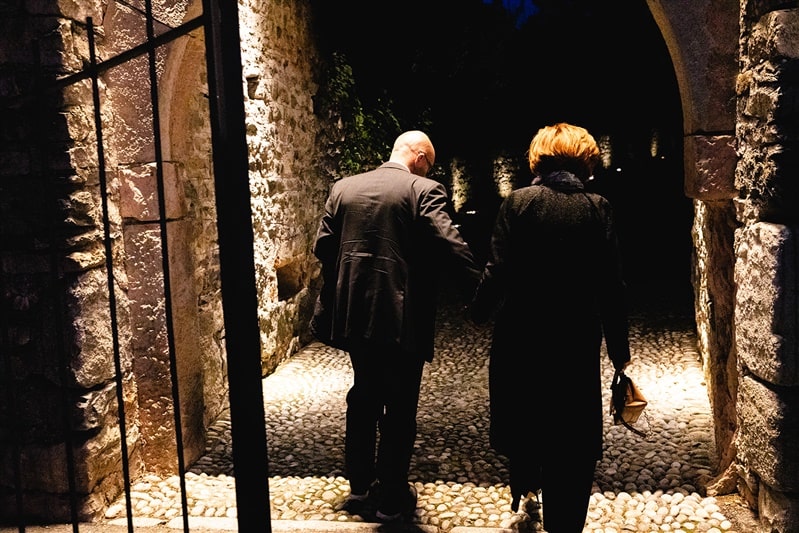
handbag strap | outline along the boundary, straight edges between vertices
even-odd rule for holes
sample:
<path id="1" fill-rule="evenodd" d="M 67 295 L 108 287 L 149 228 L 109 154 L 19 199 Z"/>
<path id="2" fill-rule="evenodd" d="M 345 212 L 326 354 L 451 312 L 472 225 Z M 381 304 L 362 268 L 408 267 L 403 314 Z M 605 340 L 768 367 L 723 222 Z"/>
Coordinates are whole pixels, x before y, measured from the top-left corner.
<path id="1" fill-rule="evenodd" d="M 643 431 L 638 429 L 631 425 L 622 418 L 620 418 L 620 422 L 629 430 L 637 434 L 642 437 L 646 437 L 647 433 Z M 646 416 L 645 412 L 643 416 Z"/>
<path id="2" fill-rule="evenodd" d="M 631 382 L 630 378 L 626 375 L 622 369 L 616 369 L 611 386 L 611 397 L 612 407 L 616 411 L 612 413 L 615 421 L 619 422 L 629 430 L 642 437 L 646 437 L 647 433 L 634 427 L 626 421 L 624 419 L 621 415 L 624 407 L 624 400 L 625 396 L 622 394 L 617 396 L 614 391 L 618 386 L 628 387 Z"/>

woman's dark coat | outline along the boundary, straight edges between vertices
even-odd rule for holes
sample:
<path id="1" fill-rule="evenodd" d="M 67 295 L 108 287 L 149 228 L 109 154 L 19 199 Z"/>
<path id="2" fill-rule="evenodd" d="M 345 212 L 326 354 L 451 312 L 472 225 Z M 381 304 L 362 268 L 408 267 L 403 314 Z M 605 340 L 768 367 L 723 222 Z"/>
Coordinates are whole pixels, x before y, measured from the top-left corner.
<path id="1" fill-rule="evenodd" d="M 501 205 L 494 228 L 487 262 L 471 308 L 472 318 L 479 323 L 495 318 L 490 361 L 490 378 L 491 445 L 506 455 L 513 445 L 522 445 L 527 453 L 536 454 L 544 460 L 564 453 L 578 457 L 602 457 L 602 417 L 606 409 L 602 405 L 600 355 L 603 333 L 610 358 L 617 368 L 630 360 L 624 283 L 621 274 L 620 259 L 610 205 L 604 197 L 584 191 L 583 184 L 569 172 L 558 172 L 544 177 L 543 183 L 515 190 Z"/>

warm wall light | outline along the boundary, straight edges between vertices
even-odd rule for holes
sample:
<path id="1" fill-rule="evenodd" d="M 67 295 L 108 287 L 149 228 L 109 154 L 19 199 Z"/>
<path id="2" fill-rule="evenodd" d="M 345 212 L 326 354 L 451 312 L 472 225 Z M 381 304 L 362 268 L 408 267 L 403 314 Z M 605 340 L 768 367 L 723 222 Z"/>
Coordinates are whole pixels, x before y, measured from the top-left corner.
<path id="1" fill-rule="evenodd" d="M 450 168 L 452 187 L 452 201 L 454 210 L 457 214 L 469 198 L 470 194 L 470 185 L 468 180 L 465 175 L 463 163 L 456 158 L 451 161 Z"/>
<path id="2" fill-rule="evenodd" d="M 509 196 L 513 189 L 513 176 L 517 169 L 513 160 L 504 155 L 500 155 L 494 160 L 493 171 L 493 176 L 498 194 L 503 198 Z"/>
<path id="3" fill-rule="evenodd" d="M 650 140 L 650 154 L 653 158 L 658 156 L 660 145 L 660 136 L 658 130 L 653 130 Z"/>
<path id="4" fill-rule="evenodd" d="M 612 145 L 611 140 L 609 135 L 601 135 L 597 143 L 600 150 L 600 158 L 603 169 L 610 169 L 612 162 Z"/>

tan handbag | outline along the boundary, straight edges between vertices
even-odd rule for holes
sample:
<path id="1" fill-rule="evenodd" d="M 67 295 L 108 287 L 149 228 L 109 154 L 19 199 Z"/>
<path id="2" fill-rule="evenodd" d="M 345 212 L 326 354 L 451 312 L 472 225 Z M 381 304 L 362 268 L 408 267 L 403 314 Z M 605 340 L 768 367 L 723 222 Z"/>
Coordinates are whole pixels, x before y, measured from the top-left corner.
<path id="1" fill-rule="evenodd" d="M 633 427 L 646 407 L 648 402 L 635 383 L 620 368 L 615 372 L 611 387 L 611 396 L 610 413 L 613 418 L 614 425 L 623 425 L 640 436 L 646 436 L 645 432 Z"/>

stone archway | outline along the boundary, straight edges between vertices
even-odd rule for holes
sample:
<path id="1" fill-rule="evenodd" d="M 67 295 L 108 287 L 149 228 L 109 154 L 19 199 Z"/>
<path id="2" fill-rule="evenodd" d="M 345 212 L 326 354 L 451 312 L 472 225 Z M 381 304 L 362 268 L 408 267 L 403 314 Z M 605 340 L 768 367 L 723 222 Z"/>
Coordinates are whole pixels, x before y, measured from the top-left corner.
<path id="1" fill-rule="evenodd" d="M 136 387 L 136 426 L 139 436 L 136 444 L 146 472 L 171 473 L 179 471 L 178 450 L 175 445 L 176 427 L 175 402 L 179 401 L 183 459 L 190 465 L 204 451 L 207 420 L 219 415 L 226 391 L 221 384 L 209 391 L 208 383 L 225 382 L 220 370 L 220 350 L 209 347 L 208 337 L 221 339 L 221 331 L 212 329 L 213 317 L 201 327 L 201 297 L 204 275 L 198 272 L 198 257 L 214 248 L 215 231 L 214 219 L 203 227 L 201 215 L 213 214 L 213 195 L 209 197 L 210 140 L 207 105 L 201 98 L 205 90 L 202 30 L 197 30 L 158 50 L 157 59 L 164 62 L 157 82 L 158 114 L 153 113 L 146 57 L 139 58 L 108 73 L 108 100 L 115 117 L 115 131 L 127 133 L 110 138 L 119 169 L 120 208 L 131 319 L 131 377 Z M 121 51 L 135 43 L 130 41 L 142 37 L 142 15 L 125 6 L 112 5 L 106 20 L 109 50 Z M 197 14 L 173 13 L 170 19 L 160 19 L 163 24 L 177 25 Z M 152 131 L 156 117 L 161 126 L 158 139 Z M 206 404 L 217 410 L 209 415 Z M 180 127 L 182 135 L 172 135 Z M 161 179 L 163 199 L 158 188 Z"/>
<path id="2" fill-rule="evenodd" d="M 205 44 L 202 32 L 195 32 L 180 44 L 181 51 L 172 53 L 163 78 L 164 94 L 168 96 L 165 147 L 168 151 L 166 158 L 174 168 L 173 178 L 177 197 L 183 205 L 182 229 L 176 230 L 177 236 L 171 241 L 178 246 L 174 260 L 184 266 L 172 270 L 178 273 L 172 286 L 174 291 L 184 291 L 185 305 L 176 305 L 177 322 L 183 325 L 181 349 L 189 353 L 187 360 L 199 362 L 202 369 L 202 403 L 194 406 L 202 408 L 202 427 L 207 428 L 227 406 L 227 373 L 222 303 L 219 297 L 220 292 L 215 200 L 212 170 L 212 157 L 205 63 Z M 196 349 L 197 355 L 190 355 Z M 179 353 L 179 359 L 185 358 Z"/>
<path id="3" fill-rule="evenodd" d="M 694 280 L 696 322 L 714 418 L 720 475 L 708 488 L 709 495 L 738 492 L 759 515 L 761 524 L 770 531 L 795 531 L 799 515 L 797 472 L 799 453 L 791 443 L 797 439 L 796 416 L 799 411 L 796 318 L 796 218 L 797 200 L 795 181 L 796 153 L 795 106 L 783 97 L 791 92 L 787 65 L 796 64 L 796 31 L 799 14 L 795 4 L 721 0 L 702 2 L 647 0 L 651 10 L 667 42 L 679 82 L 685 122 L 685 193 L 694 200 Z"/>
<path id="4" fill-rule="evenodd" d="M 735 151 L 735 79 L 737 72 L 738 22 L 738 1 L 714 0 L 702 3 L 688 1 L 648 0 L 648 5 L 662 33 L 673 62 L 683 107 L 685 194 L 694 200 L 694 266 L 693 279 L 697 328 L 714 418 L 720 470 L 725 471 L 735 459 L 734 435 L 737 424 L 735 405 L 737 382 L 733 341 L 733 308 L 734 304 L 733 277 L 733 231 L 736 225 L 732 201 L 737 195 L 734 185 Z"/>

